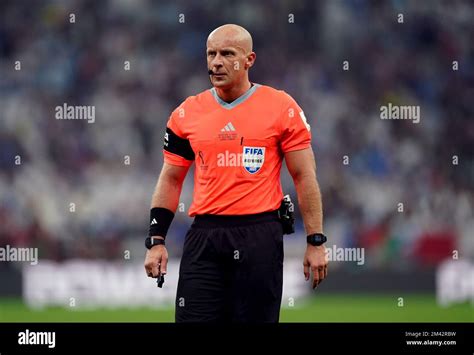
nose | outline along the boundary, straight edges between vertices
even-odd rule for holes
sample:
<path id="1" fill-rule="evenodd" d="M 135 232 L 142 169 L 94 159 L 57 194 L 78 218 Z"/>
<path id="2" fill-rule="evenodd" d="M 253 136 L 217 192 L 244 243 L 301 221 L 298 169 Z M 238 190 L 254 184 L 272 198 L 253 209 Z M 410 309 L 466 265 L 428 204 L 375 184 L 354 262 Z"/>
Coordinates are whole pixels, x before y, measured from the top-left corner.
<path id="1" fill-rule="evenodd" d="M 218 55 L 217 53 L 213 59 L 212 59 L 210 63 L 210 67 L 216 69 L 221 68 L 223 65 L 222 57 L 218 52 Z"/>

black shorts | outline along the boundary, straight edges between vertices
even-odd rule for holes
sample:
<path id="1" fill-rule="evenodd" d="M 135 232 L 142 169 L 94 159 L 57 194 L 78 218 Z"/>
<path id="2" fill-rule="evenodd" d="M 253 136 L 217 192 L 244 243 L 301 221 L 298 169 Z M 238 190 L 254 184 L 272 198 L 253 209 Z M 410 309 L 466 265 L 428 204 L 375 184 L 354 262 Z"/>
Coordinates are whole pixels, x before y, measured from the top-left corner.
<path id="1" fill-rule="evenodd" d="M 196 216 L 190 229 L 186 235 L 180 267 L 176 301 L 176 309 L 175 318 L 176 322 L 278 322 L 281 303 L 283 280 L 283 228 L 275 212 L 268 212 L 259 214 L 240 216 L 226 216 L 206 215 Z"/>

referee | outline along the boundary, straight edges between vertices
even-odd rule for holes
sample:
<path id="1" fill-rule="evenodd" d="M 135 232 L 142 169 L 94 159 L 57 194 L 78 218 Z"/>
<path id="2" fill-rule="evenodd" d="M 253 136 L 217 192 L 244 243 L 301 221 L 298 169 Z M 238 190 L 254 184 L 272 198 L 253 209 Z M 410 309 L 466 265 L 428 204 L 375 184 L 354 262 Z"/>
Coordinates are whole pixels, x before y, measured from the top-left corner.
<path id="1" fill-rule="evenodd" d="M 212 88 L 188 98 L 172 112 L 167 124 L 164 142 L 164 164 L 152 197 L 149 234 L 145 244 L 148 249 L 144 264 L 148 277 L 160 278 L 167 273 L 168 254 L 165 245 L 166 235 L 178 205 L 183 182 L 191 164 L 195 163 L 193 200 L 188 213 L 194 220 L 186 235 L 180 267 L 176 301 L 175 322 L 278 322 L 281 302 L 283 281 L 283 234 L 287 233 L 279 212 L 283 198 L 280 175 L 283 158 L 293 179 L 307 235 L 307 247 L 303 259 L 304 279 L 309 280 L 311 275 L 313 289 L 328 275 L 322 223 L 322 205 L 320 192 L 316 177 L 316 166 L 311 144 L 310 128 L 303 112 L 294 99 L 285 92 L 251 82 L 248 74 L 257 57 L 252 48 L 252 39 L 247 29 L 229 23 L 212 31 L 207 40 L 207 64 Z"/>

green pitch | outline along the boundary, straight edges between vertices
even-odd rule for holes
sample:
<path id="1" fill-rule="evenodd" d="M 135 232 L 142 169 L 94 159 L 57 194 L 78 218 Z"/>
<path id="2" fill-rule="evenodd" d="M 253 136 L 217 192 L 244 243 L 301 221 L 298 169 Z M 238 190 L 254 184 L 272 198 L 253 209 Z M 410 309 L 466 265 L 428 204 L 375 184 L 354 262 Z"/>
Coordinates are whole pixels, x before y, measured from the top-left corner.
<path id="1" fill-rule="evenodd" d="M 338 295 L 319 295 L 309 300 L 295 300 L 293 306 L 288 306 L 289 300 L 283 300 L 283 307 L 281 313 L 281 322 L 474 322 L 474 306 L 468 303 L 454 305 L 447 307 L 439 307 L 433 295 L 403 295 L 403 306 L 399 306 L 399 296 L 377 295 Z M 42 310 L 31 310 L 18 300 L 0 299 L 0 322 L 174 322 L 174 311 L 172 307 L 161 310 L 141 308 L 129 309 L 110 309 L 88 310 L 57 308 L 49 308 Z"/>

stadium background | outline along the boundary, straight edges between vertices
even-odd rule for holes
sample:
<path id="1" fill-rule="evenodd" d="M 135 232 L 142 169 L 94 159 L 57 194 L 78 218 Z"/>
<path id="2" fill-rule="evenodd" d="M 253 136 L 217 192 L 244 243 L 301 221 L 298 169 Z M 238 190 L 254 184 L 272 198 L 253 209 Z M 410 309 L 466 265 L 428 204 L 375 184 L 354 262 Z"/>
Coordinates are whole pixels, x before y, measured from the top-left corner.
<path id="1" fill-rule="evenodd" d="M 23 262 L 0 262 L 0 321 L 173 321 L 172 303 L 141 305 L 132 302 L 143 290 L 129 292 L 131 306 L 105 307 L 100 304 L 81 307 L 81 293 L 68 288 L 61 305 L 47 305 L 55 290 L 53 273 L 30 280 L 41 265 L 99 265 L 93 273 L 101 274 L 101 265 L 133 265 L 137 278 L 143 278 L 153 293 L 168 292 L 154 286 L 142 269 L 150 199 L 162 162 L 162 139 L 169 114 L 185 98 L 209 87 L 204 53 L 207 34 L 223 23 L 239 23 L 252 32 L 257 61 L 249 76 L 252 81 L 285 90 L 299 102 L 311 126 L 324 207 L 324 226 L 333 246 L 364 249 L 364 265 L 351 261 L 331 262 L 329 277 L 314 293 L 304 281 L 301 264 L 305 244 L 303 226 L 298 213 L 297 234 L 285 238 L 285 271 L 292 283 L 285 279 L 282 321 L 474 321 L 473 148 L 474 128 L 473 89 L 474 7 L 470 1 L 256 1 L 128 1 L 4 1 L 0 5 L 0 246 L 38 247 L 40 262 L 36 266 Z M 167 240 L 171 261 L 179 262 L 184 234 L 192 220 L 186 214 L 192 195 L 192 173 L 186 180 L 181 200 L 183 211 L 178 212 Z M 421 122 L 380 120 L 380 107 L 388 103 L 420 106 Z M 55 106 L 66 104 L 95 106 L 95 122 L 55 119 Z M 285 192 L 297 199 L 289 175 L 283 169 L 282 180 Z M 30 293 L 49 281 L 52 288 L 35 301 Z M 122 279 L 118 278 L 114 292 L 120 293 Z M 440 276 L 442 266 L 452 271 Z M 15 70 L 16 61 L 21 61 L 21 70 Z M 85 268 L 84 278 L 92 277 Z"/>

